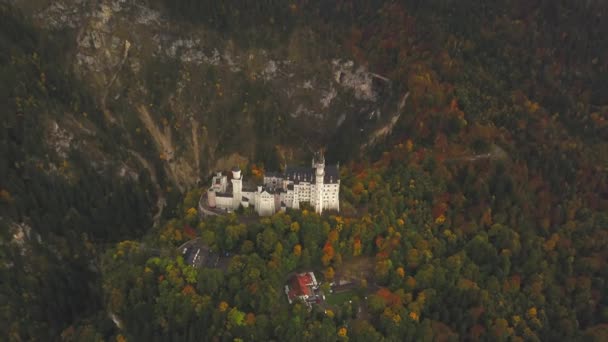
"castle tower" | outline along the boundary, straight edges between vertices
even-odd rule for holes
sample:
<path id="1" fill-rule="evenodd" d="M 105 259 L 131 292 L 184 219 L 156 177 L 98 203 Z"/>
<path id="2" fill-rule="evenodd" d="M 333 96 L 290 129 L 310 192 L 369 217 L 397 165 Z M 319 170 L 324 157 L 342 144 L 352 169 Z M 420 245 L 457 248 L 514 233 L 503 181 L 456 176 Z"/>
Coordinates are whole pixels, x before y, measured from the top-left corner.
<path id="1" fill-rule="evenodd" d="M 235 166 L 232 170 L 232 174 L 233 196 L 233 209 L 238 209 L 240 204 L 241 204 L 242 198 L 242 182 L 241 171 L 239 167 Z"/>
<path id="2" fill-rule="evenodd" d="M 313 161 L 313 166 L 315 169 L 315 197 L 314 201 L 315 209 L 316 213 L 321 214 L 323 209 L 323 199 L 324 179 L 325 173 L 324 171 L 325 167 L 325 163 L 324 158 L 322 152 L 317 152 Z"/>

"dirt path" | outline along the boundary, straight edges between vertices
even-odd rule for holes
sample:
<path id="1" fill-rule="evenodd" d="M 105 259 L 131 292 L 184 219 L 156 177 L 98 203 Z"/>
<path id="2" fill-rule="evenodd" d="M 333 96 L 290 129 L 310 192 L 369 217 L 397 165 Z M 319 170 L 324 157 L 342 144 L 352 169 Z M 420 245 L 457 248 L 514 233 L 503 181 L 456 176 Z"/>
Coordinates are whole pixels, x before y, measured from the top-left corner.
<path id="1" fill-rule="evenodd" d="M 446 159 L 445 162 L 473 162 L 479 160 L 489 159 L 496 160 L 505 160 L 509 158 L 508 154 L 500 147 L 496 145 L 492 145 L 489 152 L 487 153 L 472 155 L 458 157 L 450 158 Z"/>

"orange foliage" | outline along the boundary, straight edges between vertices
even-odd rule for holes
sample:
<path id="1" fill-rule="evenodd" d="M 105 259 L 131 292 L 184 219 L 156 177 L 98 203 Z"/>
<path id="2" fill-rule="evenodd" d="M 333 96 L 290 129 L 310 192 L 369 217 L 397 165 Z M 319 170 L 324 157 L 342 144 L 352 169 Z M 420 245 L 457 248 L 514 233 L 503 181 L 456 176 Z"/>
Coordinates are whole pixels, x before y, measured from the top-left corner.
<path id="1" fill-rule="evenodd" d="M 360 182 L 356 182 L 352 189 L 353 194 L 358 195 L 359 195 L 365 190 L 364 185 Z"/>
<path id="2" fill-rule="evenodd" d="M 357 237 L 354 239 L 353 246 L 353 256 L 357 256 L 361 254 L 362 250 L 362 246 L 361 241 L 359 237 Z"/>
<path id="3" fill-rule="evenodd" d="M 264 172 L 265 171 L 261 168 L 258 168 L 256 164 L 253 164 L 251 170 L 251 172 L 252 176 L 258 178 L 263 176 Z"/>
<path id="4" fill-rule="evenodd" d="M 377 185 L 375 181 L 374 180 L 370 180 L 368 184 L 368 190 L 371 192 L 373 192 Z"/>
<path id="5" fill-rule="evenodd" d="M 250 326 L 255 324 L 256 320 L 256 317 L 254 313 L 248 313 L 245 318 L 245 323 Z"/>
<path id="6" fill-rule="evenodd" d="M 329 242 L 327 242 L 324 247 L 323 249 L 323 253 L 326 255 L 328 255 L 330 259 L 335 255 L 335 251 L 331 243 Z"/>
<path id="7" fill-rule="evenodd" d="M 331 230 L 329 234 L 328 235 L 328 243 L 332 243 L 332 244 L 338 240 L 339 235 L 337 230 Z"/>
<path id="8" fill-rule="evenodd" d="M 190 285 L 187 285 L 183 288 L 182 293 L 182 294 L 187 295 L 192 295 L 196 293 L 195 289 Z"/>
<path id="9" fill-rule="evenodd" d="M 503 289 L 505 291 L 511 291 L 509 290 L 519 291 L 521 282 L 521 277 L 518 275 L 514 275 L 508 279 L 504 282 Z"/>
<path id="10" fill-rule="evenodd" d="M 406 286 L 410 288 L 410 289 L 414 289 L 416 285 L 416 279 L 414 277 L 410 276 L 408 276 L 406 280 Z"/>
<path id="11" fill-rule="evenodd" d="M 460 109 L 458 108 L 458 104 L 457 101 L 455 98 L 451 100 L 450 105 L 450 110 L 453 111 Z"/>

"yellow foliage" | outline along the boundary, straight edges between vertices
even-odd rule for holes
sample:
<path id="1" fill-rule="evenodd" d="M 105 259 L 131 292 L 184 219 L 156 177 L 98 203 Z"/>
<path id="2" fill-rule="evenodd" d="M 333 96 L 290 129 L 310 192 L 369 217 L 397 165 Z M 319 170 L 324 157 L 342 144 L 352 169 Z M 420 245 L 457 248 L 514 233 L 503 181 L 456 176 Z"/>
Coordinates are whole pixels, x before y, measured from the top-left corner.
<path id="1" fill-rule="evenodd" d="M 410 319 L 411 319 L 417 322 L 419 321 L 419 315 L 415 312 L 411 311 L 409 315 Z"/>
<path id="2" fill-rule="evenodd" d="M 229 305 L 227 302 L 223 301 L 219 303 L 218 310 L 219 308 L 220 312 L 224 312 L 228 309 Z"/>
<path id="3" fill-rule="evenodd" d="M 533 318 L 537 316 L 537 309 L 535 307 L 531 307 L 527 312 L 528 316 L 531 318 Z"/>
<path id="4" fill-rule="evenodd" d="M 321 257 L 322 264 L 326 266 L 329 265 L 330 262 L 332 258 L 333 257 L 327 254 L 323 254 L 322 259 Z"/>
<path id="5" fill-rule="evenodd" d="M 293 252 L 295 256 L 300 256 L 301 254 L 302 248 L 300 244 L 296 244 L 293 249 Z"/>
<path id="6" fill-rule="evenodd" d="M 398 275 L 400 278 L 404 278 L 405 274 L 404 268 L 402 267 L 398 267 L 396 271 Z"/>
<path id="7" fill-rule="evenodd" d="M 3 189 L 1 190 L 0 191 L 0 199 L 6 202 L 12 202 L 12 198 L 10 194 L 7 190 Z"/>
<path id="8" fill-rule="evenodd" d="M 345 327 L 341 327 L 338 331 L 338 336 L 342 337 L 346 337 L 347 335 L 347 329 Z"/>
<path id="9" fill-rule="evenodd" d="M 293 222 L 290 226 L 291 231 L 296 233 L 300 230 L 300 226 L 298 222 Z"/>
<path id="10" fill-rule="evenodd" d="M 408 139 L 406 143 L 406 148 L 408 152 L 411 152 L 412 151 L 414 146 L 412 140 L 410 139 Z"/>
<path id="11" fill-rule="evenodd" d="M 560 240 L 559 235 L 554 233 L 555 234 L 552 234 L 551 238 L 545 242 L 544 247 L 545 251 L 550 251 L 554 250 L 555 247 L 557 242 Z"/>
<path id="12" fill-rule="evenodd" d="M 518 315 L 516 315 L 512 317 L 513 323 L 513 325 L 516 325 L 521 322 L 521 317 Z"/>
<path id="13" fill-rule="evenodd" d="M 533 101 L 527 100 L 526 102 L 526 106 L 529 112 L 534 113 L 537 111 L 538 111 L 539 107 L 540 107 L 539 104 Z"/>
<path id="14" fill-rule="evenodd" d="M 126 342 L 127 340 L 123 335 L 119 334 L 116 338 L 116 342 Z"/>
<path id="15" fill-rule="evenodd" d="M 335 275 L 335 272 L 332 266 L 328 267 L 324 273 L 324 276 L 327 281 L 329 281 L 333 279 Z"/>
<path id="16" fill-rule="evenodd" d="M 182 239 L 182 235 L 181 231 L 176 229 L 175 231 L 174 229 L 174 241 L 181 241 Z"/>
<path id="17" fill-rule="evenodd" d="M 415 301 L 421 305 L 423 305 L 424 304 L 426 300 L 426 296 L 424 292 L 425 291 L 423 291 L 419 293 Z"/>
<path id="18" fill-rule="evenodd" d="M 397 221 L 397 222 L 399 226 L 403 226 L 405 222 L 404 221 L 403 219 L 399 218 Z"/>
<path id="19" fill-rule="evenodd" d="M 398 314 L 394 314 L 396 315 L 393 315 L 392 319 L 395 324 L 398 324 L 401 320 L 401 316 Z"/>
<path id="20" fill-rule="evenodd" d="M 445 222 L 446 218 L 444 214 L 442 214 L 436 218 L 435 223 L 438 224 L 443 224 Z"/>
<path id="21" fill-rule="evenodd" d="M 188 209 L 186 213 L 188 214 L 186 215 L 193 216 L 197 214 L 197 210 L 194 208 L 192 207 Z"/>
<path id="22" fill-rule="evenodd" d="M 332 310 L 328 309 L 325 312 L 325 313 L 328 317 L 333 318 L 334 316 L 334 314 Z"/>

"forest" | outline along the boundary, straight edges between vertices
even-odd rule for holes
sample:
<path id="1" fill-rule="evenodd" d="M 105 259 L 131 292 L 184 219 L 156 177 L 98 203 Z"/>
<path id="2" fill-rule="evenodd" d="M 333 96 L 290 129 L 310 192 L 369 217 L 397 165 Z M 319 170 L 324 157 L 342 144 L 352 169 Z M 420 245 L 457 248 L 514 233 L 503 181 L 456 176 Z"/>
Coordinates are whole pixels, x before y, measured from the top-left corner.
<path id="1" fill-rule="evenodd" d="M 91 341 L 462 341 L 608 341 L 608 39 L 607 5 L 600 1 L 499 0 L 481 4 L 477 1 L 293 1 L 265 1 L 250 5 L 240 2 L 148 0 L 149 4 L 193 25 L 205 25 L 254 45 L 283 44 L 294 28 L 304 26 L 333 43 L 340 52 L 390 80 L 396 94 L 410 93 L 403 114 L 386 140 L 341 164 L 340 211 L 317 215 L 309 207 L 262 218 L 245 209 L 225 216 L 201 218 L 196 211 L 202 188 L 193 188 L 173 200 L 160 225 L 153 226 L 154 202 L 151 180 L 143 175 L 137 179 L 112 177 L 116 170 L 101 173 L 82 155 L 70 155 L 67 162 L 48 161 L 40 122 L 67 111 L 85 111 L 96 121 L 104 117 L 66 65 L 54 63 L 53 55 L 62 49 L 61 35 L 37 31 L 9 7 L 0 6 L 0 84 L 3 118 L 0 139 L 0 332 L 11 341 L 34 340 Z M 327 303 L 309 309 L 302 303 L 288 304 L 283 288 L 291 273 L 314 270 L 327 292 Z M 177 246 L 196 238 L 222 256 L 222 266 L 195 268 L 187 265 Z M 329 295 L 328 283 L 347 275 L 356 280 L 354 289 Z M 14 241 L 15 222 L 23 222 L 33 230 L 26 247 Z M 336 141 L 328 150 L 329 158 L 354 153 L 347 141 Z M 108 130 L 101 133 L 99 144 L 112 151 L 121 140 Z M 264 164 L 241 165 L 247 177 L 263 174 Z"/>

